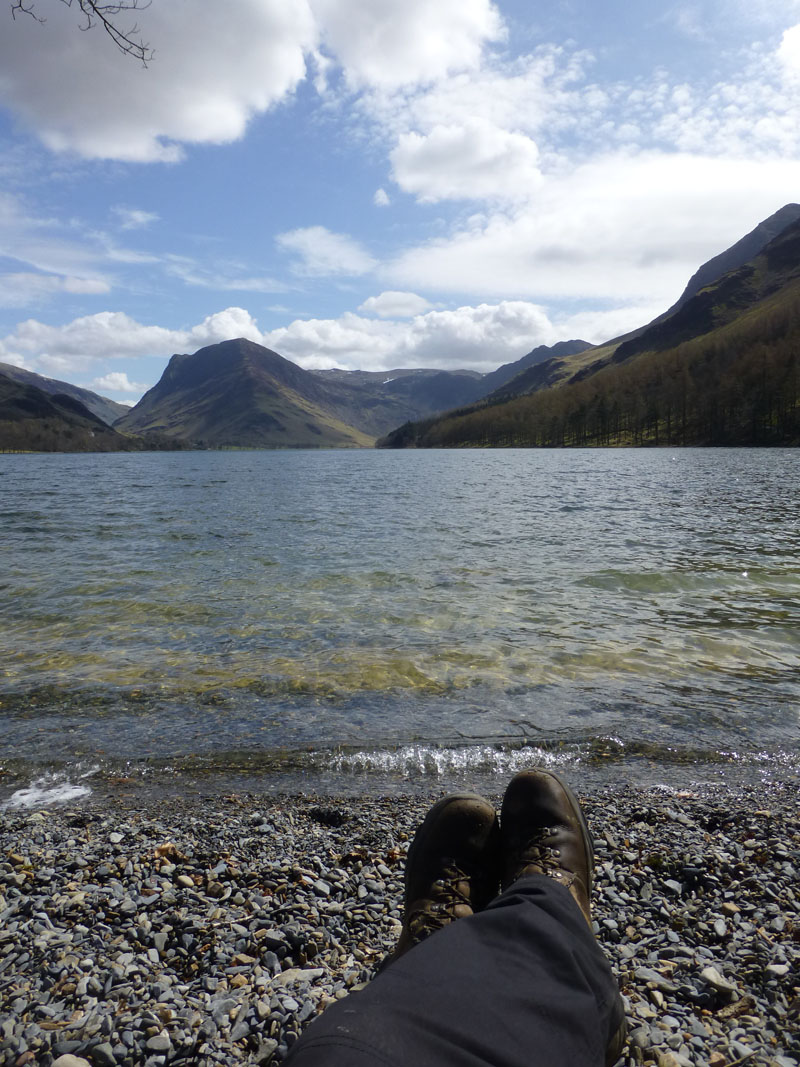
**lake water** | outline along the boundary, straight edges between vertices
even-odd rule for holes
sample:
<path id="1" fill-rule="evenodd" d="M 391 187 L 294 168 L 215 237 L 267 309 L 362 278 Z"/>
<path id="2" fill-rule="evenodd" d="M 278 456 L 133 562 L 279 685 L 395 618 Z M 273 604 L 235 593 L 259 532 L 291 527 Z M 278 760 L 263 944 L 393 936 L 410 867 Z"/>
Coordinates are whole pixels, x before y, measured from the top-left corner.
<path id="1" fill-rule="evenodd" d="M 514 769 L 534 763 L 558 766 L 582 789 L 612 780 L 693 789 L 709 781 L 800 780 L 800 514 L 800 450 L 636 450 L 312 451 L 83 455 L 0 455 L 0 801 L 31 802 L 83 792 L 293 790 L 358 792 L 472 787 L 498 792 Z"/>

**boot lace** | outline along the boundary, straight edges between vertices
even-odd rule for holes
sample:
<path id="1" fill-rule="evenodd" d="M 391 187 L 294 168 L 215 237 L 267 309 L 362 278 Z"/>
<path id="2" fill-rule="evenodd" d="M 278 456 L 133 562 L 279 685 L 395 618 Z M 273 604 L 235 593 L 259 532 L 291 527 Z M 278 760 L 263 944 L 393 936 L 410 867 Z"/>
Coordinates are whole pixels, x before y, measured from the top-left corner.
<path id="1" fill-rule="evenodd" d="M 539 868 L 543 874 L 560 879 L 566 874 L 561 863 L 561 850 L 545 844 L 549 840 L 556 836 L 559 830 L 554 827 L 545 826 L 537 828 L 519 854 L 519 870 L 529 867 Z"/>
<path id="2" fill-rule="evenodd" d="M 412 907 L 406 921 L 411 940 L 415 944 L 455 919 L 473 911 L 473 908 L 469 892 L 471 874 L 453 860 L 448 860 L 443 866 L 438 878 L 431 885 L 429 896 Z"/>

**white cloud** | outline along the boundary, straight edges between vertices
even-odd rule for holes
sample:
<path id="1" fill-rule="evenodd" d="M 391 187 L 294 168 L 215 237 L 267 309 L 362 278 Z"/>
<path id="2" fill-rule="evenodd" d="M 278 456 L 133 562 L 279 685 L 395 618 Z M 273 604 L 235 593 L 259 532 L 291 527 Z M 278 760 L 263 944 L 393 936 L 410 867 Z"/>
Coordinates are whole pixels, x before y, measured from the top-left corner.
<path id="1" fill-rule="evenodd" d="M 57 294 L 96 295 L 108 293 L 111 287 L 103 279 L 41 274 L 29 272 L 0 273 L 0 306 L 11 307 L 25 307 L 39 303 Z"/>
<path id="2" fill-rule="evenodd" d="M 385 291 L 376 296 L 370 297 L 361 304 L 358 310 L 377 315 L 384 318 L 405 318 L 420 314 L 431 309 L 431 305 L 428 300 L 412 292 L 396 291 Z"/>
<path id="3" fill-rule="evenodd" d="M 311 0 L 311 6 L 318 20 L 323 41 L 327 48 L 336 55 L 350 84 L 355 87 L 376 86 L 389 89 L 441 78 L 454 71 L 477 67 L 486 43 L 502 39 L 504 35 L 503 23 L 498 11 L 488 0 L 422 0 L 371 0 L 367 5 L 360 0 Z"/>
<path id="4" fill-rule="evenodd" d="M 536 345 L 553 343 L 559 337 L 543 308 L 523 301 L 503 301 L 495 305 L 486 304 L 418 315 L 408 322 L 374 320 L 347 313 L 337 319 L 317 320 L 299 320 L 265 335 L 265 344 L 304 366 L 341 366 L 350 369 L 385 370 L 408 366 L 463 368 L 488 371 L 502 363 L 519 358 Z"/>
<path id="5" fill-rule="evenodd" d="M 800 23 L 788 29 L 783 33 L 781 42 L 777 51 L 777 59 L 784 77 L 789 85 L 796 90 L 800 79 Z"/>
<path id="6" fill-rule="evenodd" d="M 52 151 L 74 151 L 85 157 L 145 162 L 173 162 L 183 157 L 183 144 L 224 144 L 242 137 L 250 118 L 289 98 L 313 64 L 317 89 L 324 93 L 334 63 L 340 67 L 349 86 L 393 88 L 444 77 L 450 72 L 477 67 L 486 44 L 503 38 L 502 18 L 489 0 L 373 0 L 367 5 L 354 0 L 232 0 L 222 4 L 197 0 L 190 13 L 184 3 L 154 3 L 136 12 L 142 39 L 153 45 L 156 55 L 146 71 L 132 61 L 123 61 L 99 28 L 84 34 L 70 5 L 49 5 L 44 25 L 32 18 L 20 18 L 0 36 L 0 96 Z"/>
<path id="7" fill-rule="evenodd" d="M 774 159 L 759 161 L 652 152 L 634 154 L 610 153 L 548 179 L 531 202 L 512 211 L 471 218 L 449 235 L 408 249 L 381 267 L 381 277 L 394 284 L 429 293 L 455 292 L 546 300 L 580 300 L 596 306 L 659 305 L 662 311 L 675 300 L 698 265 L 728 246 L 787 201 L 795 200 L 800 183 L 800 161 Z"/>
<path id="8" fill-rule="evenodd" d="M 125 372 L 111 372 L 101 377 L 95 378 L 90 385 L 90 389 L 105 391 L 137 394 L 140 395 L 150 387 L 146 384 L 131 382 Z"/>
<path id="9" fill-rule="evenodd" d="M 2 351 L 20 356 L 27 361 L 48 359 L 65 361 L 63 365 L 86 367 L 94 360 L 138 357 L 147 355 L 172 353 L 189 336 L 186 331 L 175 331 L 156 326 L 144 326 L 124 313 L 106 311 L 93 315 L 80 317 L 62 326 L 55 326 L 32 319 L 19 323 L 14 333 L 2 339 Z"/>
<path id="10" fill-rule="evenodd" d="M 389 205 L 391 201 L 388 195 L 383 188 L 378 188 L 373 197 L 373 203 L 377 206 L 381 207 Z"/>
<path id="11" fill-rule="evenodd" d="M 371 92 L 365 94 L 360 105 L 365 114 L 371 116 L 392 138 L 409 131 L 428 133 L 437 126 L 461 126 L 477 118 L 501 130 L 522 132 L 534 136 L 545 130 L 555 133 L 563 123 L 573 123 L 576 115 L 586 111 L 590 103 L 597 105 L 595 96 L 588 97 L 582 86 L 591 65 L 591 56 L 583 51 L 572 51 L 552 45 L 540 47 L 530 54 L 511 60 L 504 58 L 487 58 L 479 68 L 401 93 Z"/>
<path id="12" fill-rule="evenodd" d="M 413 132 L 402 134 L 390 155 L 394 179 L 404 191 L 416 194 L 423 201 L 465 198 L 493 200 L 507 198 L 530 197 L 542 181 L 537 145 L 524 134 L 502 130 L 482 118 L 474 118 L 456 126 L 436 126 L 426 135 Z"/>
<path id="13" fill-rule="evenodd" d="M 135 209 L 119 206 L 112 209 L 118 221 L 119 228 L 123 230 L 131 230 L 145 228 L 159 219 L 159 215 L 155 213 L 139 209 Z"/>
<path id="14" fill-rule="evenodd" d="M 649 303 L 640 303 L 605 309 L 587 309 L 570 313 L 559 312 L 553 314 L 554 327 L 559 340 L 582 339 L 594 344 L 599 344 L 625 334 L 650 322 L 666 309 L 663 302 L 656 300 Z"/>
<path id="15" fill-rule="evenodd" d="M 226 143 L 241 137 L 250 117 L 286 97 L 306 75 L 305 54 L 316 46 L 317 27 L 305 0 L 230 0 L 226 3 L 198 2 L 189 9 L 184 3 L 155 3 L 136 13 L 143 40 L 154 45 L 157 55 L 146 71 L 132 61 L 124 61 L 99 29 L 80 33 L 75 12 L 62 4 L 49 4 L 45 25 L 31 18 L 18 19 L 0 35 L 0 68 L 4 72 L 0 91 L 6 102 L 52 150 L 73 150 L 84 156 L 136 161 L 175 160 L 181 157 L 180 143 Z"/>
<path id="16" fill-rule="evenodd" d="M 242 337 L 257 343 L 263 343 L 263 335 L 259 329 L 255 320 L 247 310 L 239 307 L 231 307 L 206 317 L 201 323 L 182 333 L 185 339 L 182 343 L 184 348 L 191 350 L 230 339 Z"/>
<path id="17" fill-rule="evenodd" d="M 0 339 L 0 360 L 54 373 L 66 379 L 115 360 L 164 359 L 176 352 L 192 352 L 204 346 L 242 336 L 272 349 L 308 369 L 341 368 L 387 370 L 401 366 L 466 367 L 484 371 L 519 357 L 537 345 L 561 339 L 542 307 L 523 301 L 503 301 L 497 304 L 427 312 L 406 321 L 373 319 L 347 312 L 336 319 L 295 320 L 285 327 L 263 332 L 247 309 L 231 307 L 209 316 L 194 326 L 177 330 L 143 324 L 120 312 L 106 312 L 76 319 L 59 327 L 31 319 L 19 324 L 14 333 Z M 120 391 L 134 370 L 96 372 L 95 383 L 104 382 L 104 387 Z"/>
<path id="18" fill-rule="evenodd" d="M 377 263 L 357 241 L 346 235 L 334 233 L 322 226 L 311 226 L 290 231 L 276 236 L 276 243 L 280 249 L 295 254 L 298 258 L 293 261 L 292 268 L 297 274 L 310 276 L 359 275 L 369 272 Z"/>
<path id="19" fill-rule="evenodd" d="M 13 353 L 6 353 L 3 348 L 2 343 L 0 343 L 0 361 L 23 369 L 29 369 L 24 358 Z"/>

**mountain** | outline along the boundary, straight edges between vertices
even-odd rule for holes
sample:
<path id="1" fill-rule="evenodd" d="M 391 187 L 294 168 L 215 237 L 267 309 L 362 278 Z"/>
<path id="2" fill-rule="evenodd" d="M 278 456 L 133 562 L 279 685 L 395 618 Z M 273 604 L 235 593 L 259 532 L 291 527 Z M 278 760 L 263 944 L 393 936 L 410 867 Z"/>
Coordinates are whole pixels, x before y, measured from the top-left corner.
<path id="1" fill-rule="evenodd" d="M 703 288 L 720 280 L 725 274 L 742 266 L 761 252 L 768 243 L 790 224 L 800 219 L 800 204 L 787 204 L 757 226 L 749 233 L 729 248 L 703 264 L 689 280 L 680 298 L 668 309 L 651 322 L 594 347 L 587 345 L 572 353 L 565 351 L 553 352 L 553 357 L 532 366 L 509 381 L 505 387 L 485 394 L 491 399 L 509 398 L 514 395 L 518 396 L 571 381 L 575 382 L 592 375 L 608 364 L 617 356 L 618 361 L 637 350 L 642 350 L 634 343 L 643 333 L 674 315 L 686 302 Z M 630 342 L 630 347 L 621 348 Z"/>
<path id="2" fill-rule="evenodd" d="M 511 399 L 491 401 L 396 430 L 379 444 L 396 447 L 620 445 L 799 444 L 800 432 L 800 214 L 750 258 L 678 303 L 675 310 L 617 343 L 612 342 L 576 359 L 584 364 L 556 382 L 546 380 L 552 360 L 528 370 L 543 375 L 542 387 Z"/>
<path id="3" fill-rule="evenodd" d="M 716 282 L 726 274 L 746 264 L 760 253 L 762 249 L 791 224 L 800 219 L 800 204 L 787 204 L 761 223 L 746 235 L 729 248 L 702 265 L 691 278 L 679 300 L 661 316 L 662 319 L 671 315 L 702 289 Z"/>
<path id="4" fill-rule="evenodd" d="M 595 347 L 588 342 L 580 340 L 561 341 L 551 346 L 540 345 L 516 362 L 505 364 L 482 377 L 481 384 L 481 396 L 485 397 L 507 393 L 515 395 L 520 392 L 527 391 L 527 381 L 536 381 L 539 376 L 533 368 L 539 368 L 543 364 L 553 360 L 555 365 L 566 357 L 585 352 Z"/>
<path id="5" fill-rule="evenodd" d="M 671 314 L 656 320 L 634 337 L 621 343 L 611 358 L 614 363 L 621 363 L 640 353 L 663 351 L 705 334 L 735 319 L 762 301 L 790 285 L 800 277 L 800 208 L 795 219 L 789 224 L 748 262 L 740 264 L 698 290 L 691 296 L 678 302 Z"/>
<path id="6" fill-rule="evenodd" d="M 0 373 L 16 382 L 38 388 L 46 393 L 72 397 L 82 404 L 109 426 L 127 412 L 127 407 L 83 388 L 64 382 L 46 377 L 0 361 Z"/>
<path id="7" fill-rule="evenodd" d="M 159 383 L 114 425 L 129 433 L 156 432 L 211 447 L 281 448 L 338 447 L 370 447 L 377 437 L 402 422 L 475 400 L 481 393 L 481 376 L 470 372 L 446 372 L 431 370 L 402 370 L 386 372 L 338 371 L 306 371 L 273 351 L 243 338 L 207 346 L 193 354 L 173 355 Z"/>
<path id="8" fill-rule="evenodd" d="M 367 447 L 373 442 L 370 436 L 344 421 L 337 407 L 337 387 L 330 388 L 318 378 L 270 350 L 243 338 L 207 346 L 193 354 L 174 354 L 158 383 L 115 425 L 120 430 L 137 433 L 153 431 L 212 447 Z"/>
<path id="9" fill-rule="evenodd" d="M 430 369 L 398 369 L 380 372 L 334 370 L 311 372 L 324 380 L 331 381 L 358 389 L 362 402 L 367 402 L 367 406 L 384 403 L 391 406 L 392 410 L 405 410 L 409 418 L 429 413 L 439 412 L 475 401 L 483 395 L 483 376 L 476 372 L 466 371 L 445 371 Z"/>
<path id="10" fill-rule="evenodd" d="M 111 451 L 126 450 L 135 446 L 123 436 L 115 431 L 72 395 L 47 392 L 35 386 L 13 379 L 4 373 L 0 373 L 0 451 Z"/>

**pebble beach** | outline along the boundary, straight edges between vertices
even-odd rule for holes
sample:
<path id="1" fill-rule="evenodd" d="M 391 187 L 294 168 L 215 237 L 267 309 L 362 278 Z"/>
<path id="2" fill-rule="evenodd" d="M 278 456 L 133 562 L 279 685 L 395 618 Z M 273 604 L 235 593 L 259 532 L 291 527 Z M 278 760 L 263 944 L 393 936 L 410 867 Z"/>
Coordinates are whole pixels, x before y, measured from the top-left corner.
<path id="1" fill-rule="evenodd" d="M 305 1026 L 325 1007 L 369 980 L 400 934 L 404 859 L 415 828 L 436 796 L 346 797 L 234 795 L 209 799 L 87 799 L 76 805 L 0 812 L 0 1066 L 113 1067 L 280 1063 Z M 800 825 L 795 786 L 685 792 L 607 787 L 584 796 L 577 785 L 595 841 L 596 866 L 593 902 L 596 930 L 620 982 L 628 1010 L 629 1042 L 620 1064 L 665 1067 L 736 1067 L 740 1064 L 798 1067 L 800 1060 Z"/>

